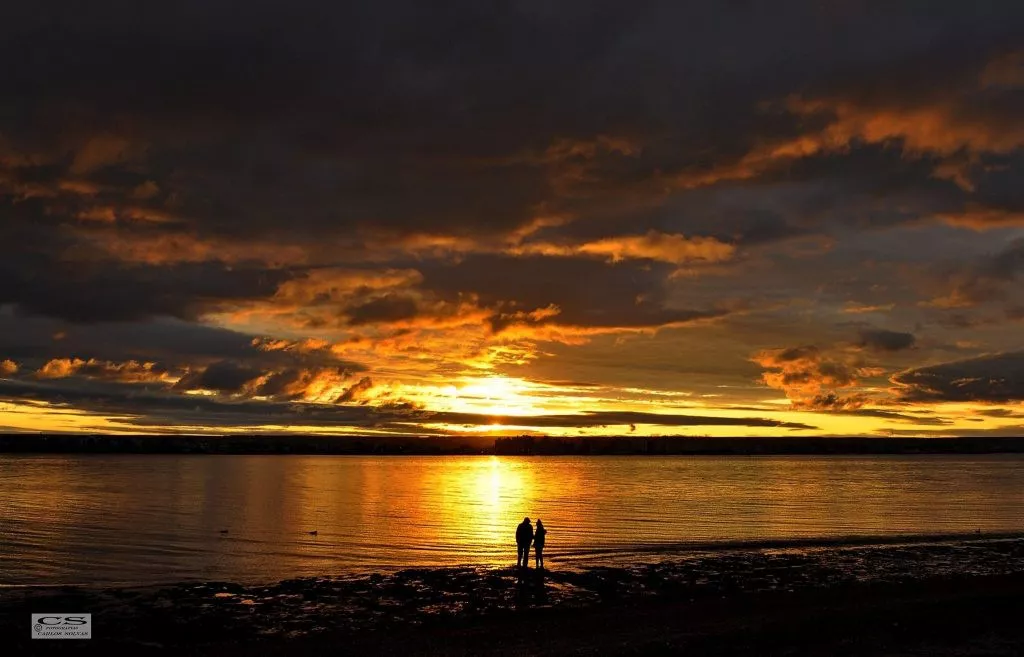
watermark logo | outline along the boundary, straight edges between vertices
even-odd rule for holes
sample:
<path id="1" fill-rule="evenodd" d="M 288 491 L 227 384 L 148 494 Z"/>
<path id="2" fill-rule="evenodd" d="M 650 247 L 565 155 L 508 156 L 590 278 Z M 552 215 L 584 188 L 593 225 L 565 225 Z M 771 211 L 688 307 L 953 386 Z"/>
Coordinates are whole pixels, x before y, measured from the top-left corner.
<path id="1" fill-rule="evenodd" d="M 31 639 L 92 639 L 92 625 L 91 614 L 86 613 L 70 614 L 44 613 L 40 614 L 32 613 L 31 618 Z"/>

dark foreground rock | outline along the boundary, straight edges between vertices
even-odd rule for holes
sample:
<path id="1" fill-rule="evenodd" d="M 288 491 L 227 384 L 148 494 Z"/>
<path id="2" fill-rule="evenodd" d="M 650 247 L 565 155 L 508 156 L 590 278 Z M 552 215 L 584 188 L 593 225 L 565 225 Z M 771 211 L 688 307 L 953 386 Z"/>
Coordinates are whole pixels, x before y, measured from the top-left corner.
<path id="1" fill-rule="evenodd" d="M 485 654 L 654 654 L 903 655 L 1024 655 L 1024 539 L 808 550 L 748 550 L 714 554 L 684 555 L 660 563 L 621 567 L 592 567 L 548 572 L 474 569 L 421 569 L 354 577 L 296 579 L 262 587 L 220 582 L 186 583 L 163 587 L 103 589 L 8 589 L 0 591 L 0 640 L 16 654 L 262 655 Z M 30 612 L 92 612 L 95 638 L 87 641 L 29 641 Z"/>

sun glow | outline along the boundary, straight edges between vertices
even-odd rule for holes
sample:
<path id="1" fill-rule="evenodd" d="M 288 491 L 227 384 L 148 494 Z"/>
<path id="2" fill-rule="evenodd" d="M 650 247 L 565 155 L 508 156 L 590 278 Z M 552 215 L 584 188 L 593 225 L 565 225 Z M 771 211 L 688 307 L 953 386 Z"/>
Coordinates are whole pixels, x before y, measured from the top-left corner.
<path id="1" fill-rule="evenodd" d="M 482 378 L 471 379 L 458 390 L 457 397 L 476 407 L 485 414 L 502 416 L 509 415 L 522 415 L 531 414 L 537 411 L 532 399 L 528 396 L 526 383 L 520 380 L 501 376 L 494 376 Z"/>
<path id="2" fill-rule="evenodd" d="M 496 375 L 479 377 L 471 376 L 463 377 L 453 382 L 435 385 L 403 386 L 398 391 L 402 397 L 421 404 L 429 410 L 490 416 L 497 422 L 500 418 L 541 414 L 552 411 L 540 405 L 542 398 L 534 395 L 535 384 L 518 378 Z"/>

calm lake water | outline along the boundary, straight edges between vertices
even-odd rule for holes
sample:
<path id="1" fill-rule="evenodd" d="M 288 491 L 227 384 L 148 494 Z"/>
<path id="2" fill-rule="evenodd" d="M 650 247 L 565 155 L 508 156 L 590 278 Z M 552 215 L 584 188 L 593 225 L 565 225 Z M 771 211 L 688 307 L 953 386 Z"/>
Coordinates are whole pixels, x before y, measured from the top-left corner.
<path id="1" fill-rule="evenodd" d="M 549 530 L 547 551 L 550 567 L 569 560 L 637 558 L 692 544 L 841 537 L 1024 531 L 1024 456 L 714 457 L 450 457 L 22 455 L 0 457 L 0 584 L 152 583 L 194 579 L 252 582 L 417 565 L 514 564 L 514 529 L 523 516 L 540 517 Z"/>

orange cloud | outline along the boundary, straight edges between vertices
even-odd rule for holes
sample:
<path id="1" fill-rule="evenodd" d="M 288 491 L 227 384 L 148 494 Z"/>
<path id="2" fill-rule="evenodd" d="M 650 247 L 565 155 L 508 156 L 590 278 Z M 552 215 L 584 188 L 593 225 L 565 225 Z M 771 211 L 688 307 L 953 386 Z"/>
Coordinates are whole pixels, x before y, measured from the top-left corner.
<path id="1" fill-rule="evenodd" d="M 453 253 L 465 253 L 483 250 L 488 250 L 477 240 L 469 237 L 432 233 L 417 233 L 405 235 L 382 235 L 378 233 L 372 240 L 379 243 L 372 250 L 377 251 L 383 248 L 384 252 L 376 257 L 383 257 L 387 252 L 388 247 L 397 248 L 401 253 L 423 257 L 438 257 Z"/>
<path id="2" fill-rule="evenodd" d="M 809 100 L 794 98 L 787 103 L 790 110 L 799 115 L 808 116 L 832 115 L 832 121 L 822 130 L 792 139 L 760 146 L 734 163 L 722 165 L 706 171 L 686 171 L 674 178 L 677 187 L 694 188 L 725 182 L 751 179 L 791 162 L 823 153 L 841 153 L 847 151 L 853 142 L 881 143 L 890 140 L 902 140 L 905 151 L 916 154 L 928 153 L 951 157 L 965 149 L 972 152 L 1007 153 L 1024 145 L 1024 125 L 1012 126 L 995 124 L 984 117 L 968 118 L 959 113 L 955 106 L 938 105 L 912 108 L 873 108 L 838 99 Z M 972 186 L 965 169 L 972 161 L 957 158 L 939 164 L 935 171 L 936 177 L 950 178 L 969 190 Z"/>
<path id="3" fill-rule="evenodd" d="M 735 247 L 711 237 L 664 233 L 653 230 L 641 235 L 612 236 L 579 243 L 544 241 L 525 241 L 532 235 L 545 228 L 563 225 L 571 221 L 570 216 L 540 216 L 506 235 L 488 239 L 434 234 L 419 234 L 389 237 L 377 235 L 374 239 L 382 253 L 389 253 L 388 248 L 398 248 L 402 254 L 420 257 L 434 257 L 471 253 L 501 253 L 511 255 L 534 255 L 568 257 L 588 256 L 605 258 L 614 262 L 630 259 L 648 259 L 678 264 L 701 261 L 708 262 L 720 262 L 733 258 Z"/>
<path id="4" fill-rule="evenodd" d="M 996 87 L 1013 88 L 1024 87 L 1024 50 L 1005 54 L 994 59 L 987 64 L 980 75 L 980 87 L 987 89 Z"/>
<path id="5" fill-rule="evenodd" d="M 88 139 L 77 151 L 70 169 L 73 174 L 85 174 L 108 165 L 120 163 L 133 158 L 141 152 L 142 148 L 125 138 L 114 135 L 98 135 Z"/>
<path id="6" fill-rule="evenodd" d="M 840 100 L 814 100 L 792 99 L 789 107 L 798 114 L 809 116 L 824 113 L 832 114 L 835 118 L 829 126 L 802 146 L 804 154 L 846 146 L 855 139 L 878 143 L 897 138 L 903 140 L 906 150 L 951 155 L 963 149 L 979 152 L 1007 153 L 1024 144 L 1024 125 L 1006 125 L 993 122 L 982 116 L 970 117 L 959 111 L 953 102 L 920 107 L 896 108 L 871 108 Z"/>
<path id="7" fill-rule="evenodd" d="M 77 218 L 81 220 L 109 223 L 119 222 L 135 222 L 160 224 L 181 223 L 180 219 L 169 213 L 158 209 L 141 206 L 128 206 L 103 205 L 91 207 L 78 213 Z"/>
<path id="8" fill-rule="evenodd" d="M 160 265 L 195 262 L 218 261 L 233 263 L 257 261 L 273 266 L 303 264 L 306 260 L 306 250 L 300 247 L 270 242 L 235 240 L 209 237 L 205 238 L 191 234 L 178 232 L 140 233 L 133 234 L 114 230 L 79 230 L 76 235 L 84 242 L 90 244 L 112 258 L 126 262 Z M 87 209 L 79 218 L 113 224 L 120 219 L 143 222 L 164 223 L 172 221 L 169 215 L 149 212 L 138 212 L 130 208 L 124 215 L 112 207 Z"/>
<path id="9" fill-rule="evenodd" d="M 667 234 L 651 231 L 641 236 L 612 237 L 584 244 L 578 248 L 581 253 L 605 256 L 614 261 L 626 259 L 649 259 L 679 264 L 695 261 L 703 261 L 716 262 L 730 259 L 735 251 L 735 247 L 709 237 L 695 237 L 687 238 L 679 234 Z"/>
<path id="10" fill-rule="evenodd" d="M 94 221 L 106 223 L 115 223 L 117 219 L 114 208 L 109 206 L 101 207 L 97 206 L 79 212 L 76 217 L 80 220 L 89 221 Z"/>
<path id="11" fill-rule="evenodd" d="M 919 302 L 917 305 L 921 307 L 928 307 L 944 309 L 950 309 L 971 307 L 977 304 L 978 300 L 974 298 L 968 293 L 958 286 L 945 295 L 939 296 L 929 300 Z"/>
<path id="12" fill-rule="evenodd" d="M 509 236 L 508 241 L 513 244 L 518 244 L 528 237 L 546 228 L 562 226 L 572 222 L 573 218 L 571 215 L 563 214 L 549 214 L 535 217 L 525 224 L 514 230 Z"/>
<path id="13" fill-rule="evenodd" d="M 241 395 L 268 397 L 320 403 L 335 403 L 344 392 L 344 382 L 350 375 L 342 368 L 317 368 L 312 369 L 286 370 L 266 373 L 245 383 L 240 390 Z"/>
<path id="14" fill-rule="evenodd" d="M 968 169 L 977 162 L 980 153 L 1006 154 L 1024 146 L 1024 122 L 997 119 L 964 105 L 964 97 L 994 86 L 1017 88 L 1024 86 L 1024 51 L 995 59 L 979 73 L 974 87 L 950 92 L 946 98 L 925 101 L 921 104 L 870 104 L 841 97 L 810 98 L 794 95 L 784 102 L 785 109 L 799 117 L 827 120 L 823 128 L 793 138 L 761 143 L 737 161 L 720 165 L 708 170 L 689 170 L 676 175 L 671 181 L 676 187 L 691 188 L 713 185 L 721 182 L 751 179 L 800 159 L 824 153 L 843 153 L 855 142 L 880 144 L 894 139 L 902 142 L 904 152 L 916 155 L 927 154 L 944 158 L 936 165 L 934 176 L 952 180 L 968 191 L 974 191 Z"/>
<path id="15" fill-rule="evenodd" d="M 848 302 L 842 310 L 843 313 L 850 314 L 884 313 L 892 310 L 896 304 L 868 305 L 852 302 Z"/>
<path id="16" fill-rule="evenodd" d="M 573 139 L 557 139 L 545 152 L 544 160 L 548 162 L 558 162 L 574 158 L 593 158 L 603 152 L 631 156 L 639 154 L 641 150 L 641 146 L 633 140 L 620 136 L 599 135 L 594 138 L 585 140 Z"/>
<path id="17" fill-rule="evenodd" d="M 18 372 L 19 368 L 18 364 L 12 360 L 8 359 L 0 361 L 0 376 L 10 376 L 15 374 Z"/>
<path id="18" fill-rule="evenodd" d="M 357 292 L 396 290 L 410 288 L 422 282 L 422 275 L 416 269 L 369 269 L 320 268 L 311 270 L 301 277 L 284 282 L 279 287 L 272 301 L 276 305 L 297 308 L 304 308 L 347 301 Z"/>
<path id="19" fill-rule="evenodd" d="M 131 196 L 136 199 L 143 200 L 149 199 L 159 194 L 160 190 L 157 184 L 153 180 L 149 180 L 136 186 L 132 191 Z"/>
<path id="20" fill-rule="evenodd" d="M 795 406 L 825 410 L 846 410 L 862 406 L 870 400 L 861 393 L 841 398 L 835 391 L 858 387 L 862 377 L 880 376 L 884 370 L 866 365 L 857 353 L 848 351 L 825 352 L 813 345 L 763 350 L 750 359 L 768 370 L 762 374 L 762 381 L 770 387 L 782 390 Z"/>
<path id="21" fill-rule="evenodd" d="M 981 231 L 997 228 L 1014 227 L 1024 226 L 1024 212 L 975 206 L 971 206 L 967 210 L 957 213 L 945 213 L 936 216 L 949 225 Z"/>
<path id="22" fill-rule="evenodd" d="M 102 187 L 91 182 L 83 180 L 70 179 L 66 180 L 62 180 L 58 182 L 58 190 L 68 192 L 85 196 L 93 196 L 103 191 Z"/>
<path id="23" fill-rule="evenodd" d="M 715 312 L 687 319 L 666 321 L 654 324 L 629 326 L 587 326 L 575 324 L 553 322 L 536 324 L 527 322 L 515 323 L 500 329 L 498 335 L 507 340 L 528 340 L 542 342 L 554 342 L 570 345 L 582 345 L 599 336 L 618 335 L 622 336 L 633 335 L 656 335 L 659 331 L 676 328 L 706 326 L 721 321 L 726 312 Z"/>
<path id="24" fill-rule="evenodd" d="M 348 389 L 347 380 L 352 376 L 347 366 L 290 367 L 266 369 L 249 366 L 226 360 L 222 360 L 197 368 L 191 368 L 174 383 L 173 390 L 183 393 L 195 393 L 249 399 L 262 399 L 329 404 L 338 402 Z M 363 383 L 361 395 L 366 396 L 369 388 Z"/>
<path id="25" fill-rule="evenodd" d="M 307 339 L 295 341 L 283 339 L 267 338 L 253 338 L 252 345 L 256 348 L 262 351 L 291 351 L 301 353 L 312 353 L 326 350 L 329 346 L 329 342 L 322 339 L 307 338 Z"/>
<path id="26" fill-rule="evenodd" d="M 551 304 L 543 308 L 538 308 L 531 311 L 517 311 L 509 313 L 501 313 L 497 316 L 502 322 L 509 323 L 528 322 L 537 323 L 555 317 L 561 313 L 561 309 L 555 304 Z"/>
<path id="27" fill-rule="evenodd" d="M 680 234 L 667 234 L 652 230 L 643 235 L 634 235 L 605 238 L 579 244 L 556 244 L 545 242 L 529 242 L 510 248 L 508 252 L 519 255 L 574 256 L 585 255 L 601 257 L 613 262 L 631 259 L 647 259 L 677 264 L 689 263 L 698 261 L 719 262 L 730 259 L 735 254 L 735 247 L 714 238 L 698 236 L 688 238 Z"/>
<path id="28" fill-rule="evenodd" d="M 49 379 L 76 376 L 125 382 L 162 382 L 173 383 L 179 379 L 174 375 L 154 362 L 140 362 L 133 360 L 122 362 L 103 361 L 95 359 L 84 360 L 76 358 L 56 358 L 49 361 L 36 371 L 35 377 Z"/>
<path id="29" fill-rule="evenodd" d="M 481 307 L 474 295 L 465 294 L 454 300 L 439 299 L 416 287 L 424 277 L 415 269 L 359 269 L 324 268 L 307 271 L 306 275 L 285 281 L 269 299 L 254 302 L 216 317 L 227 323 L 262 322 L 278 322 L 306 329 L 339 331 L 367 328 L 377 330 L 438 330 L 472 326 L 483 328 L 495 311 Z"/>

